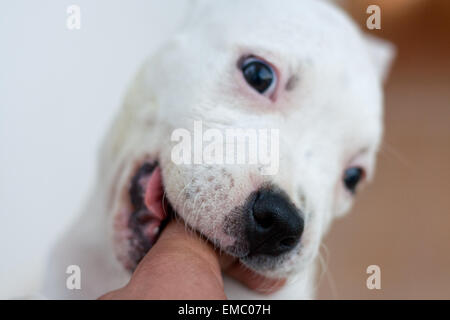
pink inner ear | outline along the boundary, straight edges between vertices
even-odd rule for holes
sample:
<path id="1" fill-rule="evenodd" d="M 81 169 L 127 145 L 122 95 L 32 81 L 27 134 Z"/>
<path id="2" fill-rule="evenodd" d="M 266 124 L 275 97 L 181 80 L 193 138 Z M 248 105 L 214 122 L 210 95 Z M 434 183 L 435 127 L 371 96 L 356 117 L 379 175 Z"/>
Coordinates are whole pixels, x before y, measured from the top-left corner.
<path id="1" fill-rule="evenodd" d="M 163 207 L 163 198 L 164 192 L 162 183 L 162 179 L 160 167 L 159 166 L 154 169 L 146 185 L 144 202 L 146 207 L 155 218 L 161 221 L 165 219 L 166 215 L 165 211 Z"/>

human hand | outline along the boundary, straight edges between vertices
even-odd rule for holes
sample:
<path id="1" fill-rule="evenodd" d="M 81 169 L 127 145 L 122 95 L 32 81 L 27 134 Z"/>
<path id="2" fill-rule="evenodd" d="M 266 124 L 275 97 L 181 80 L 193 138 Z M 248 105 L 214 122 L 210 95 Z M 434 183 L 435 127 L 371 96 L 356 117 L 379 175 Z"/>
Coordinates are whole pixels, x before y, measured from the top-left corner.
<path id="1" fill-rule="evenodd" d="M 142 260 L 136 269 L 127 285 L 122 288 L 103 295 L 100 299 L 212 299 L 226 299 L 221 270 L 250 288 L 262 293 L 272 293 L 284 285 L 284 280 L 268 279 L 256 274 L 243 266 L 235 259 L 225 255 L 219 255 L 210 244 L 191 231 L 187 230 L 184 225 L 176 221 L 171 221 L 162 232 L 160 237 L 154 246 Z"/>

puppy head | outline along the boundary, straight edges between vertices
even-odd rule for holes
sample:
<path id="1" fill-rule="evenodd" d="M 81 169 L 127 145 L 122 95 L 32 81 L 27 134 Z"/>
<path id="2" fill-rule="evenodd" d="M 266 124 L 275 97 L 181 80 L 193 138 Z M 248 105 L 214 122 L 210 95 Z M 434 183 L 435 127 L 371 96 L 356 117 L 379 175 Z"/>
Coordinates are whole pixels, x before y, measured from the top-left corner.
<path id="1" fill-rule="evenodd" d="M 115 235 L 119 254 L 130 266 L 130 251 L 148 250 L 151 244 L 136 240 L 136 229 L 142 238 L 153 237 L 157 229 L 142 231 L 139 219 L 129 218 L 137 211 L 152 216 L 150 225 L 164 216 L 152 203 L 163 193 L 175 212 L 193 229 L 205 236 L 222 251 L 237 258 L 254 271 L 269 277 L 289 277 L 308 267 L 317 254 L 321 239 L 333 218 L 346 212 L 352 204 L 355 193 L 372 174 L 376 154 L 382 134 L 382 80 L 389 61 L 388 48 L 382 47 L 363 37 L 345 15 L 329 4 L 321 1 L 235 1 L 226 0 L 203 5 L 196 11 L 182 31 L 144 65 L 130 91 L 123 110 L 111 132 L 106 154 L 117 159 L 115 181 L 120 187 L 110 194 L 119 200 L 114 208 Z M 272 152 L 271 163 L 235 163 L 195 160 L 199 152 L 203 154 L 209 141 L 227 147 L 227 129 L 254 129 L 257 141 L 269 138 Z M 192 148 L 183 150 L 185 162 L 174 161 L 174 150 L 182 139 L 179 131 L 187 135 Z M 138 195 L 129 203 L 130 180 L 133 175 Z M 198 149 L 199 140 L 204 142 L 203 148 Z"/>

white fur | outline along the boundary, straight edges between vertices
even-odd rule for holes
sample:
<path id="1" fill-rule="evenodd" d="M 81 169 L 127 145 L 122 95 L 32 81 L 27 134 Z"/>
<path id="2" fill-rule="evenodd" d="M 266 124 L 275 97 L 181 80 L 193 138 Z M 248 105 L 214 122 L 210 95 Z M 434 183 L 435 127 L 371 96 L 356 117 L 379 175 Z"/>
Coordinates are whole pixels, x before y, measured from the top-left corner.
<path id="1" fill-rule="evenodd" d="M 362 166 L 371 176 L 382 133 L 382 79 L 390 59 L 389 48 L 379 46 L 374 50 L 346 15 L 327 2 L 310 0 L 256 1 L 221 0 L 200 3 L 182 30 L 143 65 L 130 88 L 122 109 L 106 138 L 101 152 L 98 182 L 78 223 L 68 232 L 51 256 L 44 294 L 51 298 L 95 298 L 126 283 L 130 275 L 116 257 L 126 259 L 125 235 L 114 232 L 120 212 L 127 209 L 127 186 L 137 164 L 146 158 L 159 159 L 167 196 L 177 212 L 189 225 L 220 246 L 227 240 L 221 229 L 225 217 L 261 184 L 269 182 L 277 185 L 288 194 L 292 202 L 305 213 L 305 229 L 300 246 L 275 264 L 277 268 L 258 270 L 268 277 L 288 277 L 288 285 L 272 296 L 260 296 L 228 278 L 224 279 L 228 298 L 313 298 L 315 282 L 314 269 L 320 243 L 333 218 L 347 212 L 353 200 L 342 184 L 342 172 L 352 163 Z M 193 120 L 201 120 L 209 127 L 224 129 L 229 127 L 280 128 L 280 170 L 276 176 L 261 176 L 255 168 L 216 166 L 177 166 L 170 159 L 170 133 L 178 127 L 192 130 Z M 263 97 L 247 86 L 237 66 L 238 59 L 245 54 L 254 54 L 271 62 L 279 70 L 281 87 L 275 102 Z M 66 267 L 71 264 L 80 265 L 82 272 L 82 290 L 66 290 Z M 215 191 L 208 177 L 224 177 L 225 172 L 229 178 L 219 181 L 220 191 Z M 295 87 L 289 91 L 284 88 L 291 75 L 297 78 Z M 191 200 L 182 198 L 188 192 L 196 194 Z"/>

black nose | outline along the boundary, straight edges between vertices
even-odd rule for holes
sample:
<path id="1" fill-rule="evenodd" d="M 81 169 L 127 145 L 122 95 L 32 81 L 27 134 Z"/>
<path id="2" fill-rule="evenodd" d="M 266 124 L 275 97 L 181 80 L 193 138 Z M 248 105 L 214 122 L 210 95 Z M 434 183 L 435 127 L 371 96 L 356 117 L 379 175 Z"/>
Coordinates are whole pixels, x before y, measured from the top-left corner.
<path id="1" fill-rule="evenodd" d="M 250 255 L 256 255 L 258 254 L 276 256 L 286 252 L 294 248 L 299 241 L 304 229 L 304 222 L 301 211 L 294 206 L 283 192 L 274 190 L 271 188 L 262 188 L 253 195 L 253 201 L 249 201 L 247 211 L 246 233 L 250 251 Z"/>

